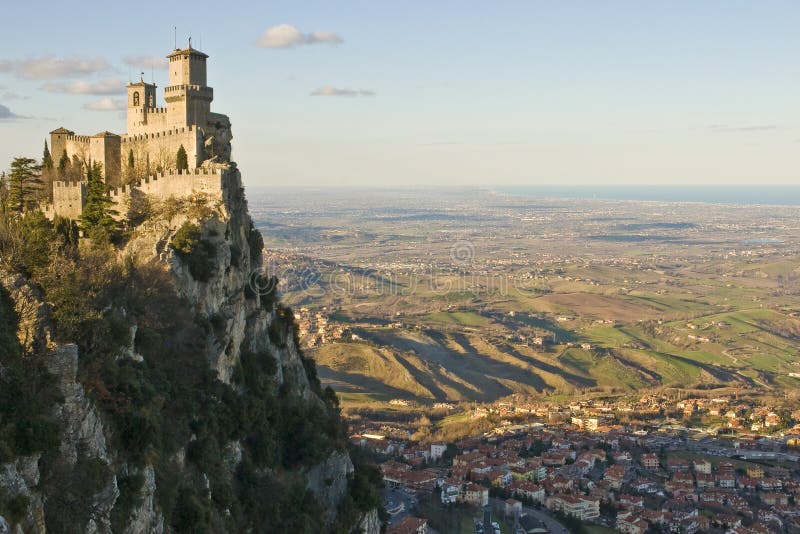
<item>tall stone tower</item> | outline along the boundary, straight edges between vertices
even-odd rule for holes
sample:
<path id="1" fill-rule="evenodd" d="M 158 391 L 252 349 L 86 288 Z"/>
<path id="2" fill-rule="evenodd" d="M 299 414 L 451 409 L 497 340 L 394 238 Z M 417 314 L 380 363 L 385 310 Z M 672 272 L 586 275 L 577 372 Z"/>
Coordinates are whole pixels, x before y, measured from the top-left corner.
<path id="1" fill-rule="evenodd" d="M 142 127 L 147 125 L 149 116 L 156 113 L 156 85 L 147 83 L 140 79 L 140 81 L 135 83 L 129 83 L 127 87 L 127 131 L 130 133 L 135 133 Z"/>
<path id="2" fill-rule="evenodd" d="M 210 109 L 210 105 L 213 99 L 213 89 L 207 86 L 206 63 L 207 55 L 191 47 L 191 42 L 186 49 L 177 49 L 167 56 L 169 63 L 169 86 L 165 88 L 165 96 L 170 122 L 174 126 L 207 125 Z"/>

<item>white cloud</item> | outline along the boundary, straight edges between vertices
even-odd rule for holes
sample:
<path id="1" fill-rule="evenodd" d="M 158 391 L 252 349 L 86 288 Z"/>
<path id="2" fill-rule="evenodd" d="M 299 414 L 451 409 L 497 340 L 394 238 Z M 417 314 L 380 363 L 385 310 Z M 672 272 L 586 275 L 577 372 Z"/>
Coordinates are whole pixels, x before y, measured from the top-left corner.
<path id="1" fill-rule="evenodd" d="M 84 109 L 94 111 L 116 111 L 125 109 L 125 101 L 121 100 L 113 99 L 109 97 L 105 97 L 98 100 L 88 103 L 83 106 Z"/>
<path id="2" fill-rule="evenodd" d="M 123 58 L 123 62 L 130 67 L 145 69 L 155 68 L 156 69 L 165 69 L 169 66 L 166 58 L 155 56 L 128 56 Z"/>
<path id="3" fill-rule="evenodd" d="M 53 56 L 44 56 L 37 58 L 32 58 L 24 60 L 0 60 L 0 72 L 12 72 L 19 78 L 30 80 L 48 80 L 80 76 L 109 70 L 111 67 L 103 57 L 84 57 L 74 56 L 65 58 Z"/>
<path id="4" fill-rule="evenodd" d="M 346 97 L 367 96 L 375 96 L 375 92 L 370 90 L 362 89 L 337 88 L 329 86 L 325 86 L 315 90 L 310 93 L 310 96 L 342 96 Z"/>
<path id="5" fill-rule="evenodd" d="M 302 33 L 297 27 L 287 24 L 280 24 L 267 29 L 257 43 L 259 47 L 270 48 L 289 48 L 302 45 L 306 45 L 326 43 L 332 45 L 337 45 L 344 42 L 342 38 L 333 32 L 320 32 Z"/>
<path id="6" fill-rule="evenodd" d="M 48 92 L 87 95 L 112 95 L 123 94 L 125 91 L 125 85 L 123 81 L 118 79 L 108 79 L 91 82 L 87 81 L 76 81 L 68 84 L 60 83 L 48 83 L 43 85 L 42 89 Z"/>
<path id="7" fill-rule="evenodd" d="M 11 121 L 16 119 L 27 118 L 14 113 L 6 106 L 0 104 L 0 121 Z"/>

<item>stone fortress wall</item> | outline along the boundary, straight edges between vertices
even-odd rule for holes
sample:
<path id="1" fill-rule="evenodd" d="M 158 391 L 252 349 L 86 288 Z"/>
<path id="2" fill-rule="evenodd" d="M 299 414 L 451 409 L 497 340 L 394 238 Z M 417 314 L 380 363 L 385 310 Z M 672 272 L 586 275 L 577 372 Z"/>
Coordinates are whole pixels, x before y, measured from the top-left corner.
<path id="1" fill-rule="evenodd" d="M 46 206 L 44 211 L 46 216 L 51 219 L 56 215 L 72 219 L 78 219 L 82 213 L 83 206 L 85 205 L 86 193 L 86 184 L 82 182 L 55 182 L 53 188 L 53 204 Z"/>
<path id="2" fill-rule="evenodd" d="M 144 130 L 148 128 L 154 131 L 170 129 L 174 125 L 169 122 L 170 116 L 166 107 L 159 107 L 149 108 L 146 107 L 142 108 L 131 108 L 129 111 L 129 125 L 128 130 L 131 132 Z"/>
<path id="3" fill-rule="evenodd" d="M 223 177 L 227 174 L 227 169 L 217 168 L 196 168 L 182 171 L 170 171 L 151 176 L 141 182 L 111 190 L 110 194 L 111 200 L 120 205 L 125 204 L 135 190 L 153 199 L 164 201 L 171 197 L 178 198 L 185 197 L 197 193 L 201 193 L 220 198 L 223 188 Z"/>
<path id="4" fill-rule="evenodd" d="M 152 200 L 162 201 L 172 198 L 182 198 L 198 193 L 221 199 L 227 177 L 236 172 L 232 166 L 219 166 L 196 168 L 182 171 L 172 170 L 150 176 L 140 182 L 111 189 L 109 196 L 115 204 L 114 208 L 118 213 L 117 218 L 124 218 L 132 195 L 138 193 L 148 196 Z M 56 182 L 53 189 L 54 201 L 52 205 L 46 206 L 44 212 L 47 217 L 52 219 L 57 215 L 75 220 L 79 218 L 85 205 L 87 189 L 85 182 Z"/>
<path id="5" fill-rule="evenodd" d="M 103 176 L 109 183 L 114 184 L 118 183 L 121 171 L 120 148 L 120 136 L 109 132 L 101 132 L 93 136 L 76 135 L 71 131 L 61 128 L 51 133 L 51 149 L 56 165 L 65 151 L 71 161 L 76 159 L 82 162 L 97 162 L 103 165 Z"/>
<path id="6" fill-rule="evenodd" d="M 196 126 L 189 125 L 150 133 L 131 135 L 122 135 L 121 140 L 121 158 L 124 163 L 123 168 L 127 170 L 127 161 L 132 150 L 138 166 L 145 166 L 148 159 L 150 169 L 160 168 L 166 170 L 174 169 L 176 165 L 176 155 L 179 147 L 183 146 L 187 154 L 187 160 L 190 168 L 198 167 L 204 159 L 203 154 L 202 134 Z"/>

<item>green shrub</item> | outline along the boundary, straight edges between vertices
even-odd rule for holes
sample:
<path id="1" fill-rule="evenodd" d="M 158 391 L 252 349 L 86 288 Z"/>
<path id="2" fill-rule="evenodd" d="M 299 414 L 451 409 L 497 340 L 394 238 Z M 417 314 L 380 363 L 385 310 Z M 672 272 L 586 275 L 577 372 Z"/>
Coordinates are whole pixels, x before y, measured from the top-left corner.
<path id="1" fill-rule="evenodd" d="M 0 375 L 0 462 L 8 461 L 19 455 L 27 455 L 46 450 L 58 444 L 58 428 L 52 416 L 52 405 L 59 400 L 59 394 L 54 380 L 44 367 L 41 356 L 37 355 L 22 356 L 22 349 L 16 337 L 18 318 L 10 297 L 6 290 L 0 286 Z"/>
<path id="2" fill-rule="evenodd" d="M 210 241 L 203 239 L 199 225 L 193 223 L 185 222 L 178 230 L 173 237 L 171 245 L 180 259 L 187 265 L 193 278 L 202 282 L 207 282 L 213 274 L 215 251 L 214 245 Z"/>
<path id="3" fill-rule="evenodd" d="M 178 494 L 176 505 L 172 517 L 171 524 L 176 532 L 197 533 L 209 533 L 213 532 L 210 524 L 211 520 L 211 514 L 206 503 L 204 501 L 204 497 L 200 495 L 195 487 L 187 485 L 182 487 Z"/>
<path id="4" fill-rule="evenodd" d="M 130 517 L 133 510 L 143 502 L 142 490 L 144 483 L 144 475 L 139 472 L 134 473 L 122 474 L 117 474 L 117 483 L 119 491 L 119 495 L 112 510 L 111 516 L 112 530 L 115 532 L 121 532 L 130 522 Z"/>
<path id="5" fill-rule="evenodd" d="M 87 523 L 94 513 L 94 496 L 111 482 L 112 473 L 102 460 L 90 458 L 79 451 L 77 464 L 73 465 L 68 462 L 51 458 L 46 459 L 42 475 L 41 486 L 47 496 L 45 511 L 45 520 L 47 531 L 58 532 L 67 534 L 84 532 Z"/>
<path id="6" fill-rule="evenodd" d="M 25 518 L 30 501 L 28 497 L 20 494 L 11 496 L 5 489 L 0 488 L 0 515 L 4 516 L 12 525 L 20 522 Z"/>
<path id="7" fill-rule="evenodd" d="M 226 335 L 227 323 L 225 317 L 220 314 L 214 314 L 209 317 L 209 322 L 217 339 L 220 340 L 224 339 Z"/>
<path id="8" fill-rule="evenodd" d="M 263 237 L 258 229 L 257 231 L 251 220 L 248 235 L 248 243 L 250 250 L 250 260 L 252 265 L 257 264 L 257 260 L 261 257 L 264 247 Z"/>
<path id="9" fill-rule="evenodd" d="M 241 257 L 242 253 L 240 248 L 234 245 L 230 245 L 230 262 L 231 266 L 238 268 L 240 267 Z"/>

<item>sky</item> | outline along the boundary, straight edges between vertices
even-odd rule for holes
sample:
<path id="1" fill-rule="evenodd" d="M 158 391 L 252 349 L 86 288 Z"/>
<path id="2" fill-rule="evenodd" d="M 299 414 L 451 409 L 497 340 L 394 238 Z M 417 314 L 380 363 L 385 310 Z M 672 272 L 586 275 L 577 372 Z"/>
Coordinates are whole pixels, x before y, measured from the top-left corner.
<path id="1" fill-rule="evenodd" d="M 248 186 L 352 186 L 356 187 L 540 185 L 691 185 L 800 184 L 800 2 L 771 0 L 583 0 L 450 1 L 440 0 L 162 2 L 87 2 L 11 2 L 2 7 L 4 26 L 0 36 L 0 170 L 19 154 L 40 157 L 47 133 L 61 125 L 87 136 L 105 130 L 124 133 L 124 85 L 142 72 L 157 83 L 161 106 L 167 74 L 160 59 L 173 49 L 175 34 L 181 48 L 191 35 L 193 46 L 208 54 L 208 79 L 215 92 L 211 110 L 229 115 L 233 128 L 233 155 Z"/>

